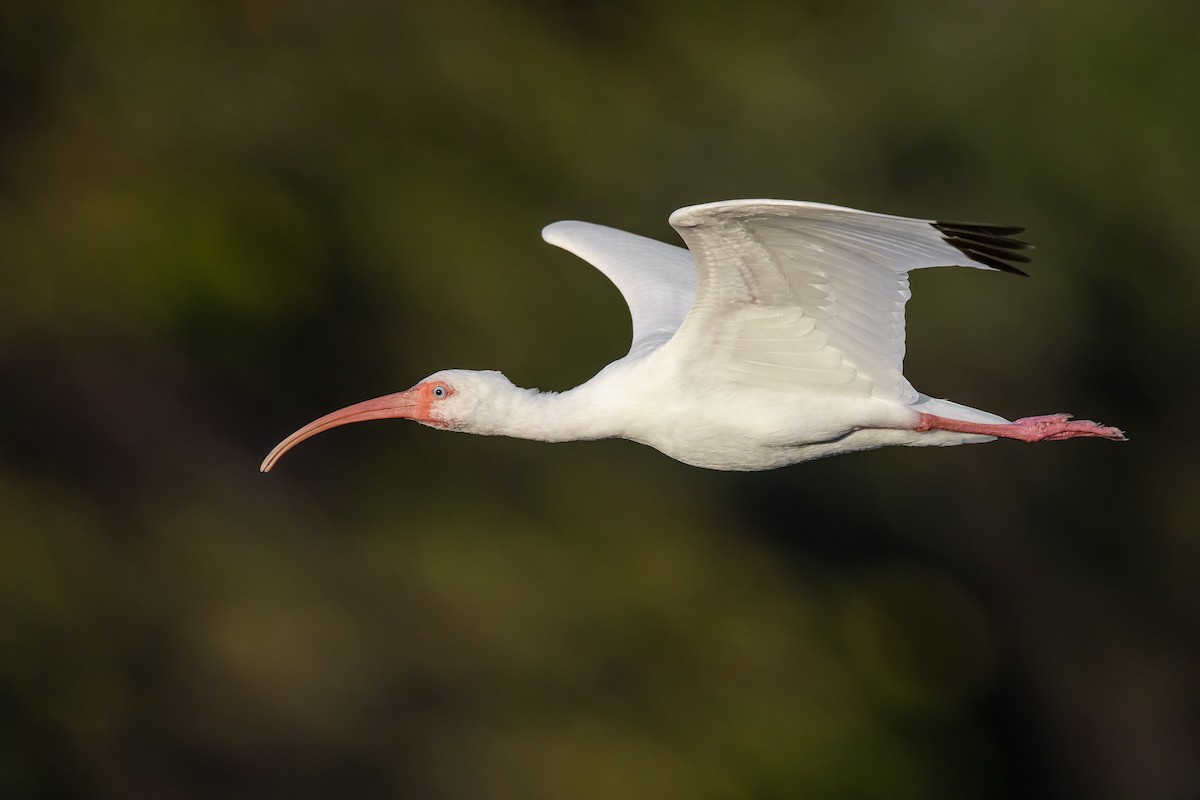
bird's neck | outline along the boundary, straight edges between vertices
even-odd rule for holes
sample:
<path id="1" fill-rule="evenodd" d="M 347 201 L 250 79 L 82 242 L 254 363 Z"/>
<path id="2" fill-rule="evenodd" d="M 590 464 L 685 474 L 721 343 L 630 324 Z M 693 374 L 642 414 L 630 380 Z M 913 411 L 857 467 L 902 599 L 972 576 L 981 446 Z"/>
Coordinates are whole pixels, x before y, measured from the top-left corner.
<path id="1" fill-rule="evenodd" d="M 494 399 L 481 415 L 479 429 L 473 432 L 551 442 L 600 439 L 621 436 L 623 429 L 617 410 L 613 404 L 604 400 L 592 385 L 586 384 L 561 393 L 545 392 L 513 386 Z"/>

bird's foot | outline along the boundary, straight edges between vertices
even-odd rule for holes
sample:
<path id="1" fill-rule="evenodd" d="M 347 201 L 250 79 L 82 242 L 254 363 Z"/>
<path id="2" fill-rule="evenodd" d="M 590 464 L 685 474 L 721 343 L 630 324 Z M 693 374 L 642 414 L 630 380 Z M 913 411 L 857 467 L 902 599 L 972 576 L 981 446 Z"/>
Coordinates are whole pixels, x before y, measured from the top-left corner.
<path id="1" fill-rule="evenodd" d="M 1104 425 L 1088 420 L 1073 420 L 1071 414 L 1054 414 L 1021 418 L 1011 424 L 1016 435 L 1012 437 L 1025 441 L 1032 442 L 1049 440 L 1053 441 L 1081 437 L 1090 437 L 1103 438 L 1116 441 L 1126 441 L 1127 437 L 1120 429 Z"/>
<path id="2" fill-rule="evenodd" d="M 946 418 L 928 414 L 922 414 L 915 431 L 941 430 L 964 433 L 986 435 L 1029 442 L 1064 440 L 1079 437 L 1093 437 L 1125 442 L 1126 436 L 1120 429 L 1103 425 L 1089 420 L 1073 420 L 1069 414 L 1055 414 L 1022 418 L 1010 423 L 976 423 Z"/>

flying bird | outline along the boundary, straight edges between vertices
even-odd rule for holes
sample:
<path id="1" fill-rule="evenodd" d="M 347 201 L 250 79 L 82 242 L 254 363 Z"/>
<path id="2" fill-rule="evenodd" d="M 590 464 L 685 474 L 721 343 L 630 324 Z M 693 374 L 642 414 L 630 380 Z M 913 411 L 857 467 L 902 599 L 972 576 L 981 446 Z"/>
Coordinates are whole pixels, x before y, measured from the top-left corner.
<path id="1" fill-rule="evenodd" d="M 268 472 L 285 452 L 313 435 L 344 424 L 376 419 L 409 419 L 437 429 L 557 442 L 621 437 L 646 444 L 683 463 L 718 470 L 767 470 L 822 457 L 892 445 L 949 446 L 1006 438 L 1029 442 L 1086 437 L 1125 440 L 1121 430 L 1055 413 L 1010 421 L 994 414 L 918 392 L 903 375 L 905 304 L 910 296 L 908 272 L 929 266 L 962 266 L 1024 275 L 1028 244 L 1013 238 L 1024 228 L 913 219 L 812 202 L 776 200 L 737 200 L 684 207 L 669 217 L 688 249 L 600 225 L 577 221 L 559 221 L 544 228 L 543 239 L 590 262 L 616 285 L 629 307 L 634 335 L 629 352 L 574 389 L 557 393 L 517 387 L 498 371 L 443 370 L 404 391 L 355 404 L 315 420 L 281 441 L 261 463 Z"/>

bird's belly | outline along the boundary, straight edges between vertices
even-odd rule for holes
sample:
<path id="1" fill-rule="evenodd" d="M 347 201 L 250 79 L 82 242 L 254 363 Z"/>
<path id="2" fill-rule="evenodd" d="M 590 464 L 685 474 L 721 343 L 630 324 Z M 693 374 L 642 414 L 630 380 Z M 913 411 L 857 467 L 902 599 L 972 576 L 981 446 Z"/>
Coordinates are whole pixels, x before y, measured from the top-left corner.
<path id="1" fill-rule="evenodd" d="M 679 461 L 703 468 L 739 471 L 767 470 L 826 456 L 877 448 L 890 444 L 906 444 L 917 435 L 913 430 L 919 415 L 898 404 L 873 399 L 843 400 L 836 404 L 803 402 L 785 395 L 772 403 L 710 403 L 685 409 L 660 406 L 658 412 L 629 426 L 625 437 L 650 446 Z"/>

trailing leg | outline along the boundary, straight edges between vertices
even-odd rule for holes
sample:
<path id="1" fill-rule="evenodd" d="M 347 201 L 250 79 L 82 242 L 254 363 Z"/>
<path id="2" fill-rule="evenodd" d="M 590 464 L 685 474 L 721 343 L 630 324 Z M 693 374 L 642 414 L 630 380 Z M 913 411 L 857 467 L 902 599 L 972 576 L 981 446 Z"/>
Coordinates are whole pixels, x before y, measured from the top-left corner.
<path id="1" fill-rule="evenodd" d="M 1126 437 L 1121 430 L 1086 420 L 1073 420 L 1069 414 L 1056 414 L 1023 418 L 1011 423 L 974 423 L 921 413 L 920 420 L 914 430 L 920 432 L 939 430 L 971 434 L 979 434 L 1030 442 L 1067 439 L 1079 437 L 1093 437 L 1125 442 Z"/>

